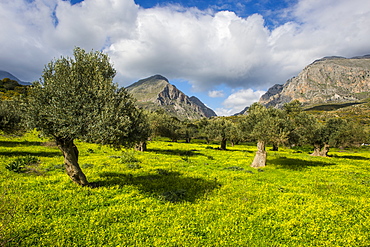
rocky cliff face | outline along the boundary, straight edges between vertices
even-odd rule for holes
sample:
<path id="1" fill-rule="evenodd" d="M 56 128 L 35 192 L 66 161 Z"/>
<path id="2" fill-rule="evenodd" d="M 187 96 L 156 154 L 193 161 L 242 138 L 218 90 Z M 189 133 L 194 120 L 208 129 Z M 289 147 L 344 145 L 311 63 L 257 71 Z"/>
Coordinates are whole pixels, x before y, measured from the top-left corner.
<path id="1" fill-rule="evenodd" d="M 160 75 L 157 75 L 141 80 L 127 87 L 127 90 L 137 99 L 137 103 L 139 106 L 149 110 L 155 110 L 160 108 L 164 109 L 172 115 L 180 119 L 198 119 L 204 117 L 209 117 L 216 116 L 215 112 L 203 104 L 200 100 L 195 97 L 189 97 L 172 85 L 169 82 L 166 78 Z"/>
<path id="2" fill-rule="evenodd" d="M 360 100 L 369 96 L 370 90 L 370 55 L 361 57 L 357 57 L 349 59 L 340 57 L 327 57 L 316 61 L 309 65 L 296 77 L 291 78 L 283 85 L 276 84 L 272 87 L 260 98 L 259 103 L 268 106 L 281 107 L 286 103 L 292 100 L 298 100 L 302 103 L 307 105 L 312 104 L 325 103 L 344 102 Z"/>

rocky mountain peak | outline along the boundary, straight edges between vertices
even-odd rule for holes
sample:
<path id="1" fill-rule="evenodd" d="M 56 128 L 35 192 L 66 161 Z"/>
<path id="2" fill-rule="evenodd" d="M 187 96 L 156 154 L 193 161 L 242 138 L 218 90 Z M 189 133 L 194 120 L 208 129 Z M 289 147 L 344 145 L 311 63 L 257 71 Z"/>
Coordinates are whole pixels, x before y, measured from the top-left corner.
<path id="1" fill-rule="evenodd" d="M 216 116 L 215 112 L 203 104 L 200 100 L 195 97 L 189 97 L 174 86 L 169 83 L 168 79 L 160 75 L 155 75 L 138 81 L 127 87 L 127 90 L 137 99 L 137 103 L 139 106 L 149 110 L 155 110 L 160 108 L 164 109 L 172 115 L 180 119 L 198 119 L 204 117 L 209 117 Z"/>
<path id="2" fill-rule="evenodd" d="M 303 69 L 297 76 L 290 79 L 283 85 L 276 84 L 272 87 L 260 98 L 259 103 L 267 106 L 282 107 L 284 104 L 293 100 L 297 100 L 306 105 L 310 104 L 325 103 L 344 102 L 360 100 L 368 96 L 370 89 L 370 55 L 352 58 L 334 57 L 326 57 L 315 61 Z"/>

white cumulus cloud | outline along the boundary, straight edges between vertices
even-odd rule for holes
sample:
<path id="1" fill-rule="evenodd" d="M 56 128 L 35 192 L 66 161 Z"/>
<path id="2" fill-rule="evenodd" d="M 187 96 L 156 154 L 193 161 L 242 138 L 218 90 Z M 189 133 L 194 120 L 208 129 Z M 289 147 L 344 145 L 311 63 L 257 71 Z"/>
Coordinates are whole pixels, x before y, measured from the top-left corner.
<path id="1" fill-rule="evenodd" d="M 141 8 L 132 0 L 85 0 L 79 4 L 71 5 L 68 1 L 58 0 L 1 0 L 0 5 L 0 69 L 8 71 L 27 81 L 38 79 L 45 64 L 56 57 L 70 55 L 75 46 L 80 46 L 86 50 L 102 50 L 108 53 L 117 71 L 116 81 L 123 87 L 139 79 L 156 74 L 161 74 L 170 79 L 182 79 L 191 83 L 195 91 L 202 92 L 213 91 L 223 85 L 230 88 L 264 90 L 277 83 L 283 83 L 317 58 L 334 55 L 351 57 L 370 53 L 370 1 L 366 0 L 299 0 L 280 12 L 273 27 L 267 27 L 264 16 L 256 14 L 243 18 L 230 11 L 218 11 L 214 8 L 202 11 L 195 8 L 185 8 L 178 5 L 159 6 L 147 9 Z M 269 14 L 269 20 L 275 15 L 273 9 Z"/>
<path id="2" fill-rule="evenodd" d="M 245 107 L 250 105 L 254 103 L 254 102 L 258 102 L 259 99 L 266 91 L 259 90 L 255 91 L 252 89 L 241 89 L 236 92 L 232 93 L 227 99 L 226 98 L 222 104 L 225 107 L 216 109 L 217 115 L 221 116 L 225 116 L 230 115 L 241 112 Z"/>
<path id="3" fill-rule="evenodd" d="M 208 92 L 208 96 L 212 98 L 217 98 L 224 97 L 224 91 L 222 90 L 213 90 Z"/>

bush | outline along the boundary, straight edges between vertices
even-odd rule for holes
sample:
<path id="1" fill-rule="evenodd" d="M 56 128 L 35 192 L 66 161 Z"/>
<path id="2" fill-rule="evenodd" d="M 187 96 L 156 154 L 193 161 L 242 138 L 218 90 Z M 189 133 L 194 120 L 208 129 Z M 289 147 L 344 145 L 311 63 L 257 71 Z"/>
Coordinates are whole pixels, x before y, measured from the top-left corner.
<path id="1" fill-rule="evenodd" d="M 128 152 L 123 152 L 121 157 L 120 159 L 120 163 L 131 163 L 140 162 L 140 160 L 136 158 L 133 151 L 126 151 Z"/>
<path id="2" fill-rule="evenodd" d="M 19 173 L 25 172 L 29 170 L 29 166 L 35 165 L 39 163 L 39 159 L 36 157 L 28 155 L 28 156 L 23 157 L 19 157 L 17 158 L 13 161 L 5 166 L 6 169 Z"/>

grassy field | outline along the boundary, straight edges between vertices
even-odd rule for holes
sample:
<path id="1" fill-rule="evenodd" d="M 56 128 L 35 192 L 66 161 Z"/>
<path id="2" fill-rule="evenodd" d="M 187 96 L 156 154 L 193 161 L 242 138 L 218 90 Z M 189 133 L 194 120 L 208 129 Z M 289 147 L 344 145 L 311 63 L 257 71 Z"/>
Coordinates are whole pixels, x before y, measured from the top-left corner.
<path id="1" fill-rule="evenodd" d="M 93 187 L 79 187 L 71 182 L 63 170 L 61 153 L 53 144 L 31 133 L 21 138 L 0 137 L 0 245 L 9 246 L 370 246 L 370 152 L 367 148 L 352 150 L 335 150 L 330 152 L 333 156 L 328 158 L 310 157 L 307 150 L 282 149 L 277 152 L 268 151 L 268 167 L 258 170 L 250 168 L 256 147 L 248 145 L 238 145 L 226 151 L 216 150 L 218 146 L 199 143 L 174 143 L 166 141 L 153 141 L 149 143 L 147 152 L 115 151 L 109 147 L 77 142 L 80 153 L 80 164 Z M 4 168 L 18 157 L 36 156 L 40 162 L 28 168 L 28 172 L 17 173 Z"/>

